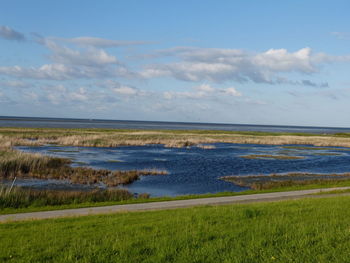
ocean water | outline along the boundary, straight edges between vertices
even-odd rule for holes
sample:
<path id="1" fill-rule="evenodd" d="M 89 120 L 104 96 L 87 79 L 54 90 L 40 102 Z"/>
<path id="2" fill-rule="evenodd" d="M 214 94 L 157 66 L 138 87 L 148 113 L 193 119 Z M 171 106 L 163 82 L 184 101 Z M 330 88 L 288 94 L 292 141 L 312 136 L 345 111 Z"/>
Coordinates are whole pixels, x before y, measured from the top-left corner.
<path id="1" fill-rule="evenodd" d="M 350 128 L 324 127 L 287 126 L 261 125 L 237 124 L 196 123 L 186 122 L 166 122 L 144 121 L 112 120 L 86 119 L 45 118 L 13 117 L 0 116 L 0 127 L 25 127 L 62 128 L 96 128 L 119 129 L 159 129 L 172 130 L 170 129 L 179 130 L 216 130 L 239 131 L 251 131 L 274 132 L 315 133 L 324 134 L 350 132 Z"/>
<path id="2" fill-rule="evenodd" d="M 302 172 L 325 173 L 341 173 L 350 171 L 350 148 L 334 147 L 317 147 L 303 146 L 291 147 L 278 145 L 233 144 L 227 143 L 212 144 L 213 149 L 204 149 L 199 147 L 177 148 L 167 148 L 161 145 L 133 146 L 118 147 L 114 148 L 84 147 L 40 146 L 30 147 L 26 146 L 16 147 L 25 152 L 36 152 L 53 156 L 69 158 L 73 160 L 73 166 L 85 166 L 99 169 L 122 170 L 149 169 L 167 170 L 169 175 L 145 176 L 129 185 L 123 186 L 133 193 L 148 193 L 154 196 L 171 196 L 193 194 L 213 193 L 227 191 L 237 192 L 248 189 L 219 179 L 224 176 L 266 175 L 274 173 Z M 242 157 L 248 155 L 274 155 L 297 156 L 302 159 L 290 159 L 284 160 L 264 158 L 254 159 L 249 159 Z M 41 182 L 41 185 L 49 188 L 53 186 L 57 187 L 57 183 L 47 182 Z"/>

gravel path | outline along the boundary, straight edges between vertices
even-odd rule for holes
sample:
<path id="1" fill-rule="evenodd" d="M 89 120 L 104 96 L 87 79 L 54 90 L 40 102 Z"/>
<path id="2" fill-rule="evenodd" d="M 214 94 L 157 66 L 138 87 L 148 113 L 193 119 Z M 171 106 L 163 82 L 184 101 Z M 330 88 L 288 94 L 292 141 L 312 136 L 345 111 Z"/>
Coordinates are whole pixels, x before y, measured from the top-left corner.
<path id="1" fill-rule="evenodd" d="M 342 195 L 350 195 L 350 194 L 333 194 L 311 195 L 317 193 L 338 190 L 343 190 L 350 189 L 350 187 L 340 187 L 336 188 L 329 188 L 281 192 L 257 194 L 234 196 L 218 197 L 182 200 L 144 203 L 136 204 L 117 205 L 97 207 L 83 208 L 60 210 L 24 213 L 0 215 L 0 222 L 3 223 L 13 221 L 17 221 L 39 219 L 44 219 L 66 217 L 84 216 L 89 215 L 104 214 L 128 211 L 136 211 L 157 210 L 181 208 L 206 205 L 219 205 L 237 203 L 266 202 L 273 201 L 278 201 L 290 199 L 297 199 L 305 197 L 312 198 L 318 198 Z"/>

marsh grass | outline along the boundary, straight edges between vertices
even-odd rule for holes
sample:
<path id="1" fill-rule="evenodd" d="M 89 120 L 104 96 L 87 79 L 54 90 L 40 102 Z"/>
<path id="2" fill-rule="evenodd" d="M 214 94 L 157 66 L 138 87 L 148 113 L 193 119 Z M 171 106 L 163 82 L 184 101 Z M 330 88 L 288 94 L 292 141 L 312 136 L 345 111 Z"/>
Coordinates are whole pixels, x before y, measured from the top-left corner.
<path id="1" fill-rule="evenodd" d="M 326 153 L 314 153 L 311 155 L 320 156 L 340 156 L 344 154 L 340 153 L 335 153 L 330 152 Z"/>
<path id="2" fill-rule="evenodd" d="M 123 171 L 112 171 L 104 169 L 94 169 L 86 167 L 71 167 L 70 165 L 71 161 L 67 159 L 45 156 L 39 154 L 25 153 L 8 148 L 2 148 L 0 151 L 0 178 L 8 179 L 12 179 L 16 177 L 23 178 L 48 179 L 66 180 L 78 184 L 87 184 L 91 185 L 95 184 L 102 183 L 110 187 L 120 185 L 129 184 L 143 176 L 154 175 L 164 175 L 169 174 L 165 171 L 157 170 L 156 169 Z"/>
<path id="3" fill-rule="evenodd" d="M 328 134 L 324 135 L 303 133 L 279 133 L 257 132 L 221 131 L 181 130 L 133 130 L 111 129 L 73 129 L 51 128 L 0 128 L 0 145 L 6 146 L 23 145 L 41 145 L 50 144 L 72 146 L 114 147 L 119 146 L 157 144 L 162 144 L 168 147 L 189 147 L 202 144 L 219 143 L 260 144 L 281 145 L 292 144 L 298 145 L 331 146 L 335 146 L 350 147 L 350 135 Z"/>
<path id="4" fill-rule="evenodd" d="M 323 174 L 301 173 L 289 173 L 285 174 L 258 175 L 242 176 L 226 176 L 219 178 L 226 181 L 231 182 L 237 185 L 247 187 L 254 190 L 263 190 L 274 189 L 303 186 L 313 185 L 324 186 L 332 186 L 337 184 L 346 183 L 350 183 L 350 173 L 336 174 Z"/>
<path id="5" fill-rule="evenodd" d="M 299 156 L 281 155 L 276 155 L 258 154 L 251 154 L 253 155 L 248 155 L 240 156 L 240 157 L 248 159 L 268 159 L 285 160 L 292 160 L 303 159 L 306 157 Z"/>
<path id="6" fill-rule="evenodd" d="M 199 145 L 195 145 L 199 148 L 206 149 L 215 149 L 216 148 L 215 145 L 207 145 L 203 144 L 205 145 L 201 144 L 197 144 Z"/>
<path id="7" fill-rule="evenodd" d="M 3 178 L 13 178 L 17 176 L 20 177 L 27 175 L 34 171 L 44 171 L 48 169 L 58 169 L 64 167 L 69 167 L 66 165 L 70 164 L 70 160 L 67 159 L 51 157 L 47 156 L 43 156 L 39 154 L 33 154 L 25 153 L 8 148 L 0 148 L 0 176 Z"/>
<path id="8" fill-rule="evenodd" d="M 0 209 L 11 208 L 24 208 L 31 207 L 54 206 L 84 203 L 88 202 L 91 203 L 111 201 L 120 201 L 132 199 L 133 195 L 125 189 L 113 189 L 103 190 L 97 189 L 90 191 L 69 191 L 47 190 L 39 190 L 16 187 L 10 188 L 11 187 L 0 186 Z M 141 197 L 145 199 L 145 196 Z"/>

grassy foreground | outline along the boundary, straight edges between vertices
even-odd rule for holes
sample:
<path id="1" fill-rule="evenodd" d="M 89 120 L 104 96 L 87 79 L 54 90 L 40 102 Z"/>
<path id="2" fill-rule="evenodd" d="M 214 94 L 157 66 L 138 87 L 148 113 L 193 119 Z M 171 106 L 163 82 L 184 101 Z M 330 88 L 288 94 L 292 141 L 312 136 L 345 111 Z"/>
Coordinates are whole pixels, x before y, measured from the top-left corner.
<path id="1" fill-rule="evenodd" d="M 350 196 L 320 199 L 307 199 L 292 201 L 211 207 L 203 207 L 162 211 L 130 213 L 62 219 L 0 224 L 0 262 L 7 262 L 199 262 L 344 262 L 348 262 L 350 251 Z"/>

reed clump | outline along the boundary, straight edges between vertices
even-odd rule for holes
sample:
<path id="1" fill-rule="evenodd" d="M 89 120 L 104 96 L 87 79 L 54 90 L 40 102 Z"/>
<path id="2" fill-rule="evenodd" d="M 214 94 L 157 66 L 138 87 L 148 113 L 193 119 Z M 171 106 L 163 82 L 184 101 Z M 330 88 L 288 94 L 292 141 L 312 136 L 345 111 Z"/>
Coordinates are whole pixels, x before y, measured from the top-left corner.
<path id="1" fill-rule="evenodd" d="M 7 187 L 0 187 L 0 209 L 9 208 L 41 207 L 44 206 L 53 206 L 84 203 L 91 203 L 113 201 L 119 201 L 128 200 L 133 198 L 133 194 L 123 189 L 115 189 L 101 190 L 97 189 L 90 191 L 69 191 L 47 190 L 39 190 L 16 187 L 11 188 Z M 142 198 L 146 198 L 145 194 Z"/>
<path id="2" fill-rule="evenodd" d="M 304 157 L 300 156 L 281 155 L 276 155 L 260 154 L 250 154 L 252 155 L 247 155 L 241 156 L 242 158 L 251 159 L 268 159 L 285 160 L 291 160 L 304 159 Z"/>
<path id="3" fill-rule="evenodd" d="M 322 179 L 304 180 L 300 180 L 294 181 L 296 180 L 276 181 L 264 182 L 258 183 L 254 183 L 250 185 L 250 188 L 256 190 L 264 190 L 278 188 L 295 186 L 314 185 L 320 185 L 335 184 L 349 180 L 350 180 L 350 178 L 348 179 Z"/>
<path id="4" fill-rule="evenodd" d="M 220 178 L 226 181 L 231 182 L 239 186 L 248 187 L 255 190 L 263 190 L 276 188 L 296 186 L 313 185 L 330 185 L 350 181 L 350 173 L 334 174 L 324 174 L 302 173 L 289 173 L 285 174 L 279 174 L 261 175 L 239 176 L 225 176 Z"/>
<path id="5" fill-rule="evenodd" d="M 94 169 L 86 167 L 70 167 L 70 160 L 67 159 L 44 156 L 38 154 L 24 153 L 8 148 L 2 148 L 0 151 L 0 178 L 7 179 L 12 179 L 16 177 L 23 178 L 48 179 L 66 180 L 73 183 L 93 185 L 94 184 L 103 183 L 108 186 L 115 186 L 127 184 L 139 179 L 140 176 L 157 175 L 163 175 L 168 173 L 166 171 L 152 170 L 111 171 L 104 169 Z"/>

